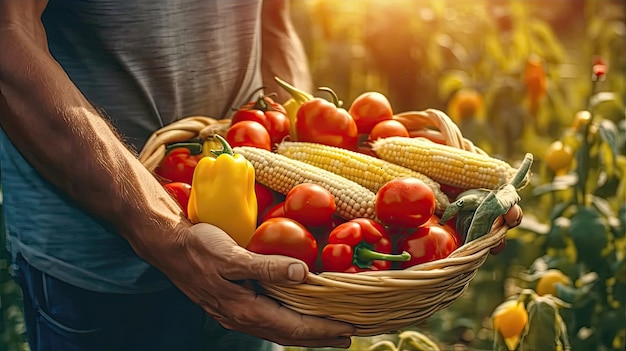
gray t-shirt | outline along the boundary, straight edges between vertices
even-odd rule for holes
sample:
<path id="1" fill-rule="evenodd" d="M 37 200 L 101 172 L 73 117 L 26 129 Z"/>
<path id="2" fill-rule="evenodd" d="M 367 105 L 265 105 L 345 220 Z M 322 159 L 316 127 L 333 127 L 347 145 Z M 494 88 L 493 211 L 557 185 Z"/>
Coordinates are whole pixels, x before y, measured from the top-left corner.
<path id="1" fill-rule="evenodd" d="M 42 18 L 48 38 L 50 51 L 76 85 L 95 106 L 104 110 L 125 141 L 139 151 L 151 133 L 161 127 L 185 116 L 202 115 L 217 118 L 228 117 L 229 110 L 242 104 L 252 91 L 261 86 L 260 63 L 260 0 L 91 0 L 51 0 Z M 9 248 L 13 254 L 21 253 L 30 264 L 66 282 L 94 291 L 129 293 L 151 292 L 169 286 L 169 281 L 158 271 L 136 256 L 127 242 L 108 227 L 82 210 L 77 205 L 40 176 L 19 154 L 4 133 L 0 131 L 0 168 Z"/>

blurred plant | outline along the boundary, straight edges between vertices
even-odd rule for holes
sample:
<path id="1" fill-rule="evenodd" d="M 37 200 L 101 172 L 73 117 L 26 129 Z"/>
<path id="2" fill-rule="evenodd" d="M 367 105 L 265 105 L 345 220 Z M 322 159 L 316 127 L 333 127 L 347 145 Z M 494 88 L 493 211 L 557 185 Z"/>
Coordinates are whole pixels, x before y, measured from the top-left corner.
<path id="1" fill-rule="evenodd" d="M 533 290 L 525 289 L 513 299 L 503 302 L 494 312 L 492 316 L 495 333 L 493 351 L 529 351 L 542 350 L 567 351 L 571 350 L 568 339 L 567 328 L 560 314 L 560 309 L 569 305 L 551 295 L 539 296 Z"/>
<path id="2" fill-rule="evenodd" d="M 395 344 L 391 341 L 387 340 L 383 340 L 373 344 L 366 351 L 440 351 L 440 349 L 436 343 L 423 333 L 413 330 L 399 332 L 397 344 Z"/>
<path id="3" fill-rule="evenodd" d="M 572 350 L 624 350 L 626 334 L 626 269 L 625 256 L 626 240 L 625 236 L 626 220 L 626 176 L 625 131 L 600 112 L 600 105 L 618 97 L 613 94 L 596 89 L 605 78 L 607 72 L 606 61 L 596 56 L 591 66 L 593 86 L 587 109 L 577 113 L 573 123 L 547 151 L 545 167 L 540 174 L 545 183 L 534 188 L 533 195 L 543 200 L 543 205 L 551 208 L 548 219 L 549 229 L 543 239 L 542 250 L 526 276 L 521 276 L 521 287 L 532 288 L 540 295 L 548 296 L 552 295 L 571 305 L 571 309 L 561 312 L 569 334 Z"/>

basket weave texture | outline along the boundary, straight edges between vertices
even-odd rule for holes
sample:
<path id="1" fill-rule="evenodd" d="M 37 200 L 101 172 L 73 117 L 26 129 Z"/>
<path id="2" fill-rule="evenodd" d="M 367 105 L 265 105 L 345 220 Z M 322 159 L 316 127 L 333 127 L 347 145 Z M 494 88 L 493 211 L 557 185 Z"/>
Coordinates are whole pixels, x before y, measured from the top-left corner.
<path id="1" fill-rule="evenodd" d="M 400 270 L 370 271 L 355 273 L 339 273 L 333 272 L 309 273 L 304 283 L 293 285 L 282 285 L 260 282 L 265 294 L 277 300 L 285 306 L 302 314 L 324 317 L 353 324 L 357 329 L 357 336 L 368 336 L 393 332 L 423 321 L 436 312 L 448 306 L 464 293 L 471 281 L 490 254 L 490 249 L 498 245 L 505 236 L 508 228 L 499 217 L 491 231 L 485 235 L 457 249 L 446 258 Z M 231 120 L 221 120 L 200 116 L 193 116 L 182 119 L 154 132 L 139 155 L 139 160 L 152 172 L 164 157 L 167 144 L 195 139 L 206 139 L 215 134 L 224 135 Z M 473 152 L 485 154 L 485 152 L 463 137 L 458 128 L 444 112 L 430 109 L 423 111 L 410 111 L 397 114 L 393 117 L 406 125 L 410 132 L 435 134 L 448 145 Z"/>

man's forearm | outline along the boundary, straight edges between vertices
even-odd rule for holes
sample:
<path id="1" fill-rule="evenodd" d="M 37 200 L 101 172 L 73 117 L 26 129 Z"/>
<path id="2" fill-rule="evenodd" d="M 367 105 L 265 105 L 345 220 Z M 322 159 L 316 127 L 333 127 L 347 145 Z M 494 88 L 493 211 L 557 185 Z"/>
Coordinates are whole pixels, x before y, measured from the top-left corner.
<path id="1" fill-rule="evenodd" d="M 75 86 L 47 51 L 46 47 L 35 41 L 32 34 L 20 27 L 0 30 L 0 41 L 2 48 L 0 52 L 0 125 L 22 155 L 41 175 L 76 201 L 94 215 L 112 224 L 131 244 L 139 254 L 150 255 L 145 250 L 146 240 L 162 240 L 158 234 L 173 233 L 175 228 L 186 224 L 177 206 L 160 185 L 118 138 L 116 134 Z"/>
<path id="2" fill-rule="evenodd" d="M 289 0 L 264 0 L 262 12 L 262 72 L 264 85 L 268 87 L 267 92 L 274 92 L 278 94 L 278 102 L 284 102 L 290 97 L 288 93 L 278 86 L 273 77 L 277 76 L 293 85 L 306 91 L 312 91 L 312 81 L 305 50 L 299 37 L 292 24 L 289 4 Z"/>

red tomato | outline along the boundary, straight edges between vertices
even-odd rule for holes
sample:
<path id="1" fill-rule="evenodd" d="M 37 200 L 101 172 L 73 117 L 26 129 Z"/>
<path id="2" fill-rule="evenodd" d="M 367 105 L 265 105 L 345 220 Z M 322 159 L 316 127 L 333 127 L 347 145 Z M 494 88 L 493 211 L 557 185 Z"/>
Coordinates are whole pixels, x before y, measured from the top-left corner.
<path id="1" fill-rule="evenodd" d="M 378 92 L 365 92 L 357 97 L 352 103 L 349 109 L 349 112 L 356 124 L 360 134 L 368 134 L 376 124 L 382 121 L 393 119 L 393 112 L 389 101 L 386 96 Z"/>
<path id="2" fill-rule="evenodd" d="M 254 121 L 266 126 L 266 117 L 264 112 L 260 110 L 256 109 L 238 109 L 233 115 L 231 119 L 231 126 L 242 121 Z"/>
<path id="3" fill-rule="evenodd" d="M 274 204 L 274 194 L 272 190 L 260 183 L 255 182 L 255 192 L 257 200 L 258 220 L 258 224 L 260 224 L 262 218 L 265 214 Z"/>
<path id="4" fill-rule="evenodd" d="M 289 133 L 290 122 L 283 107 L 275 103 L 268 97 L 264 97 L 266 101 L 264 107 L 262 107 L 255 105 L 250 106 L 246 105 L 234 113 L 231 119 L 231 126 L 243 121 L 254 121 L 259 123 L 264 126 L 270 136 L 271 145 L 281 142 Z M 270 107 L 269 102 L 272 102 L 272 106 L 276 105 L 280 106 L 280 110 Z"/>
<path id="5" fill-rule="evenodd" d="M 393 137 L 391 136 L 409 137 L 409 133 L 406 127 L 400 122 L 396 120 L 385 120 L 376 124 L 371 130 L 369 136 L 370 141 L 374 141 L 380 138 Z"/>
<path id="6" fill-rule="evenodd" d="M 443 225 L 440 224 L 440 217 L 435 214 L 433 214 L 429 220 L 424 225 L 439 226 L 446 230 L 453 235 L 458 246 L 460 246 L 463 244 L 463 240 L 461 236 L 457 232 L 454 226 L 456 220 L 456 216 L 452 218 Z"/>
<path id="7" fill-rule="evenodd" d="M 202 156 L 202 154 L 191 154 L 191 150 L 186 147 L 176 147 L 169 151 L 159 165 L 155 170 L 155 173 L 164 179 L 163 183 L 180 182 L 191 184 L 192 182 L 194 170 L 199 160 Z"/>
<path id="8" fill-rule="evenodd" d="M 310 271 L 315 271 L 315 264 L 318 254 L 318 248 L 316 240 L 310 232 L 302 225 L 291 219 L 278 217 L 263 222 L 255 231 L 246 249 L 260 254 L 273 255 L 281 255 L 293 257 L 301 260 L 306 263 Z"/>
<path id="9" fill-rule="evenodd" d="M 322 98 L 314 98 L 300 106 L 297 111 L 295 127 L 298 141 L 312 142 L 354 150 L 356 149 L 358 140 L 358 130 L 355 122 L 351 115 L 343 108 L 338 108 L 336 103 L 330 102 Z M 333 101 L 337 101 L 336 95 L 333 95 Z"/>
<path id="10" fill-rule="evenodd" d="M 186 216 L 189 216 L 187 211 L 190 193 L 191 191 L 191 185 L 187 183 L 181 182 L 174 182 L 163 185 L 163 186 L 173 199 L 175 199 L 180 206 Z"/>
<path id="11" fill-rule="evenodd" d="M 271 151 L 271 141 L 269 133 L 265 127 L 258 122 L 252 121 L 242 121 L 230 126 L 226 134 L 226 139 L 231 147 L 244 146 L 250 146 L 265 149 Z"/>
<path id="12" fill-rule="evenodd" d="M 277 111 L 269 111 L 265 112 L 267 123 L 266 128 L 270 134 L 271 144 L 274 145 L 283 141 L 283 139 L 289 135 L 290 125 L 290 121 L 288 117 L 285 113 Z"/>
<path id="13" fill-rule="evenodd" d="M 420 227 L 414 232 L 408 235 L 400 237 L 397 243 L 397 250 L 402 251 L 406 251 L 411 255 L 411 259 L 406 262 L 401 262 L 401 268 L 407 268 L 419 264 L 441 259 L 449 256 L 458 247 L 455 236 L 440 226 L 436 225 L 425 225 Z"/>
<path id="14" fill-rule="evenodd" d="M 268 209 L 262 218 L 262 222 L 264 222 L 270 219 L 280 217 L 286 217 L 285 214 L 285 205 L 284 207 L 285 202 L 281 201 L 270 208 Z"/>
<path id="15" fill-rule="evenodd" d="M 302 183 L 292 188 L 287 194 L 285 198 L 285 216 L 289 218 L 293 219 L 306 226 L 318 226 L 331 223 L 334 214 L 336 209 L 336 205 L 334 197 L 327 189 L 319 185 L 311 183 Z"/>
<path id="16" fill-rule="evenodd" d="M 378 191 L 376 195 L 375 209 L 377 217 L 385 224 L 392 227 L 411 228 L 416 228 L 422 225 L 428 221 L 434 213 L 436 204 L 433 190 L 420 179 L 411 177 L 406 177 L 392 180 L 383 185 Z"/>

